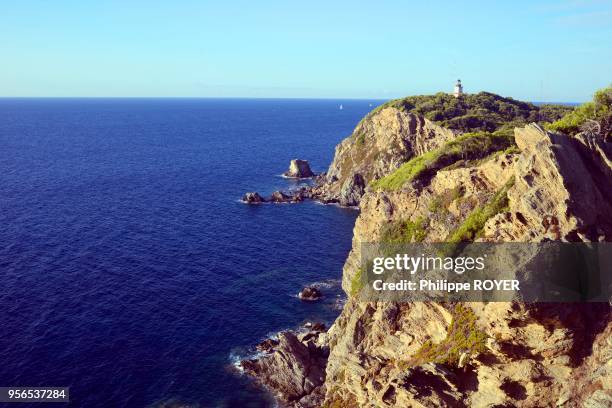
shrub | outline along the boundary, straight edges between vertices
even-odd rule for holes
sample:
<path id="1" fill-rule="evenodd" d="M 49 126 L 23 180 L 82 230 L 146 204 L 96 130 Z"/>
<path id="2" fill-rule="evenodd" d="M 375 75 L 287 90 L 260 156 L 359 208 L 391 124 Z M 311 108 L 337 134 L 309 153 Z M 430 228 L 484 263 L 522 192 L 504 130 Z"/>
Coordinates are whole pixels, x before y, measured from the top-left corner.
<path id="1" fill-rule="evenodd" d="M 383 230 L 381 238 L 381 242 L 386 243 L 398 243 L 421 242 L 425 239 L 427 232 L 425 228 L 427 227 L 427 219 L 420 217 L 414 221 L 407 220 L 389 223 Z"/>
<path id="2" fill-rule="evenodd" d="M 364 132 L 360 132 L 355 135 L 355 144 L 360 147 L 364 145 L 366 136 Z"/>
<path id="3" fill-rule="evenodd" d="M 512 177 L 494 196 L 487 204 L 482 207 L 474 209 L 457 229 L 450 234 L 446 241 L 450 243 L 455 243 L 474 240 L 479 234 L 488 220 L 497 214 L 508 210 L 508 200 L 507 193 L 509 189 L 514 183 L 514 177 Z"/>
<path id="4" fill-rule="evenodd" d="M 445 127 L 463 132 L 485 131 L 492 132 L 509 123 L 513 123 L 518 126 L 531 122 L 551 122 L 559 119 L 572 109 L 568 106 L 547 104 L 538 106 L 531 103 L 523 102 L 486 92 L 481 92 L 476 94 L 467 94 L 458 98 L 446 93 L 439 93 L 432 95 L 411 96 L 406 98 L 389 101 L 376 108 L 370 114 L 377 112 L 387 107 L 394 107 L 402 111 L 420 114 L 433 121 Z"/>
<path id="5" fill-rule="evenodd" d="M 456 187 L 445 191 L 439 195 L 432 198 L 429 204 L 428 208 L 431 213 L 435 215 L 445 215 L 449 213 L 448 206 L 454 201 L 461 198 L 465 192 L 463 186 L 458 186 Z"/>
<path id="6" fill-rule="evenodd" d="M 605 140 L 610 140 L 612 132 L 612 85 L 596 92 L 593 97 L 593 101 L 580 105 L 564 116 L 560 119 L 547 126 L 548 129 L 564 133 L 570 135 L 574 135 L 585 129 L 600 136 Z"/>
<path id="7" fill-rule="evenodd" d="M 351 295 L 354 297 L 358 294 L 363 287 L 364 286 L 363 279 L 363 268 L 359 268 L 356 272 L 351 281 L 350 290 Z"/>
<path id="8" fill-rule="evenodd" d="M 475 355 L 485 350 L 487 336 L 485 332 L 478 328 L 476 315 L 470 307 L 460 303 L 453 308 L 452 315 L 452 320 L 447 332 L 446 338 L 441 342 L 436 344 L 431 341 L 426 341 L 410 360 L 399 365 L 403 368 L 406 368 L 431 362 L 456 366 L 462 353 L 467 353 L 471 355 Z"/>

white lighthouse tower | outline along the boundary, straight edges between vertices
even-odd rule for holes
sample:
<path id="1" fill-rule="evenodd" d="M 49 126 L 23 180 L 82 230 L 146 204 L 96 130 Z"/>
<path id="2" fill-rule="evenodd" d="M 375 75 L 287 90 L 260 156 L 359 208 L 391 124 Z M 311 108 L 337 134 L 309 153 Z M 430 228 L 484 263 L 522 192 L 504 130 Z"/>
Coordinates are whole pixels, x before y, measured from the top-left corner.
<path id="1" fill-rule="evenodd" d="M 460 78 L 458 79 L 455 85 L 453 95 L 458 98 L 459 97 L 463 95 L 463 89 Z"/>

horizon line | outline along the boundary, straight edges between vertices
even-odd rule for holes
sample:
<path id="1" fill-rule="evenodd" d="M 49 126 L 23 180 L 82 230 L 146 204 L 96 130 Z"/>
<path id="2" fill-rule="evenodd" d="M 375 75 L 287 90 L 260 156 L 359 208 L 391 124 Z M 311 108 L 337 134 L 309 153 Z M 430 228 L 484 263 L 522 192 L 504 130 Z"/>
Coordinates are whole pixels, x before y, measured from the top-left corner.
<path id="1" fill-rule="evenodd" d="M 242 96 L 4 96 L 0 95 L 0 99 L 206 99 L 251 100 L 350 100 L 387 101 L 404 98 L 412 96 L 418 96 L 437 95 L 435 94 L 424 94 L 403 96 L 386 98 L 382 97 L 332 97 L 276 97 Z M 581 104 L 589 101 L 572 101 L 568 100 L 564 101 L 530 100 L 519 99 L 509 96 L 502 96 L 507 98 L 511 98 L 518 101 L 524 101 L 532 103 L 559 104 Z"/>

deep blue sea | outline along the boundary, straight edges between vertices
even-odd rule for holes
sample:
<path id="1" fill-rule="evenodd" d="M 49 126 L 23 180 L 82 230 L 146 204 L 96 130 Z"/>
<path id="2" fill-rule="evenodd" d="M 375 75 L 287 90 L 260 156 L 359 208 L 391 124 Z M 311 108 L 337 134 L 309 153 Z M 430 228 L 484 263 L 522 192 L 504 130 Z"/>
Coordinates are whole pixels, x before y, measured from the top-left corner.
<path id="1" fill-rule="evenodd" d="M 249 206 L 238 202 L 244 191 L 273 192 L 296 184 L 280 177 L 292 158 L 309 159 L 315 171 L 324 171 L 332 160 L 335 145 L 348 135 L 375 101 L 184 99 L 0 99 L 0 386 L 69 386 L 73 407 L 154 407 L 181 403 L 201 407 L 270 407 L 269 398 L 231 365 L 271 332 L 296 327 L 309 319 L 331 321 L 339 312 L 341 268 L 350 246 L 356 211 L 313 203 Z M 304 284 L 328 281 L 323 302 L 305 303 L 294 297 Z"/>

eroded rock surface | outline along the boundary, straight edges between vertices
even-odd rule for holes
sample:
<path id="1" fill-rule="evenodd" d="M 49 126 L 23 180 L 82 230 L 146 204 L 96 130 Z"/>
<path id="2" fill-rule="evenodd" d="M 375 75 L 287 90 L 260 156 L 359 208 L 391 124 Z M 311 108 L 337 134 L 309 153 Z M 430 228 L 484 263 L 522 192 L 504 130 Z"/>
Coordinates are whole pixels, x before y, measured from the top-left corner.
<path id="1" fill-rule="evenodd" d="M 248 360 L 243 360 L 241 364 L 245 372 L 253 376 L 262 384 L 273 392 L 283 404 L 295 407 L 312 407 L 321 406 L 324 395 L 325 370 L 328 353 L 328 348 L 324 341 L 324 334 L 318 331 L 312 330 L 307 332 L 299 334 L 289 331 L 280 333 L 278 342 L 270 347 L 271 343 L 266 342 L 266 351 L 270 353 L 258 359 Z"/>
<path id="2" fill-rule="evenodd" d="M 345 139 L 336 147 L 335 156 L 324 178 L 313 190 L 312 197 L 324 202 L 335 202 L 347 206 L 358 205 L 367 185 L 372 181 L 389 173 L 411 158 L 436 148 L 455 137 L 453 131 L 441 127 L 421 116 L 406 112 L 393 107 L 388 107 L 372 112 L 357 125 L 351 136 Z"/>
<path id="3" fill-rule="evenodd" d="M 353 283 L 360 266 L 360 243 L 380 240 L 387 226 L 400 221 L 420 223 L 424 242 L 437 242 L 446 240 L 474 209 L 481 208 L 512 179 L 514 183 L 507 191 L 507 206 L 486 221 L 476 240 L 498 242 L 509 241 L 536 242 L 548 240 L 583 241 L 608 241 L 612 239 L 610 197 L 612 186 L 609 145 L 583 137 L 574 138 L 546 132 L 535 124 L 515 130 L 520 153 L 499 154 L 465 167 L 440 170 L 425 187 L 408 185 L 397 191 L 368 191 L 361 200 L 361 212 L 354 230 L 353 247 L 344 267 L 343 287 L 350 296 L 345 308 L 328 333 L 330 352 L 327 368 L 326 403 L 341 406 L 422 407 L 455 406 L 478 407 L 510 406 L 523 407 L 546 406 L 607 406 L 612 396 L 610 304 L 545 304 L 537 306 L 506 302 L 466 304 L 478 320 L 477 327 L 487 335 L 486 349 L 473 355 L 461 353 L 461 367 L 414 360 L 427 342 L 438 343 L 444 339 L 453 315 L 452 306 L 438 303 L 390 304 L 361 302 L 351 294 Z"/>
<path id="4" fill-rule="evenodd" d="M 516 143 L 522 151 L 514 168 L 515 185 L 508 193 L 511 205 L 509 213 L 500 215 L 488 224 L 485 236 L 490 240 L 529 242 L 540 241 L 544 239 L 572 241 L 610 241 L 612 237 L 612 188 L 610 143 L 605 143 L 601 140 L 589 140 L 586 135 L 576 138 L 546 132 L 537 125 L 530 125 L 524 128 L 516 129 L 515 134 Z"/>

